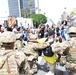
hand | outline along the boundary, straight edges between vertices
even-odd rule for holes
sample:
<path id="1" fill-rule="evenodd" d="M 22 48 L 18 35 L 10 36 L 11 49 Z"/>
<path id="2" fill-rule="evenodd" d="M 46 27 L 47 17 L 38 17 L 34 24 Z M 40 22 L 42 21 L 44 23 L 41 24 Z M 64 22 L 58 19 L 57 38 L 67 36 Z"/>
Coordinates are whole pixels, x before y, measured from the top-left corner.
<path id="1" fill-rule="evenodd" d="M 61 50 L 56 53 L 62 55 L 63 54 L 63 50 L 62 52 Z"/>

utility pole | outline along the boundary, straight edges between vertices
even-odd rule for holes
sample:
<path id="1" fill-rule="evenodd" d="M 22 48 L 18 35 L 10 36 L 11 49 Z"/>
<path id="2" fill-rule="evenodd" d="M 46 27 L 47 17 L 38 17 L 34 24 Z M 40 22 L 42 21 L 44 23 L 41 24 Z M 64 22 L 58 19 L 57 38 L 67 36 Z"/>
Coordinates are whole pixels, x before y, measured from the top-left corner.
<path id="1" fill-rule="evenodd" d="M 38 10 L 38 15 L 39 13 L 39 0 L 37 0 Z"/>

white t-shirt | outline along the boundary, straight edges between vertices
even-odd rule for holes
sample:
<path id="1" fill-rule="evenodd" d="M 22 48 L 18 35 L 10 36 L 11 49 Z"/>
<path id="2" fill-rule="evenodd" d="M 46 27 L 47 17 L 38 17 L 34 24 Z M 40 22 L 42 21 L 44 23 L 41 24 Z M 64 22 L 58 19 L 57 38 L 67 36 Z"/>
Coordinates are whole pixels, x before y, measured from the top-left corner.
<path id="1" fill-rule="evenodd" d="M 15 28 L 14 27 L 13 31 L 16 35 L 17 33 L 17 29 Z"/>

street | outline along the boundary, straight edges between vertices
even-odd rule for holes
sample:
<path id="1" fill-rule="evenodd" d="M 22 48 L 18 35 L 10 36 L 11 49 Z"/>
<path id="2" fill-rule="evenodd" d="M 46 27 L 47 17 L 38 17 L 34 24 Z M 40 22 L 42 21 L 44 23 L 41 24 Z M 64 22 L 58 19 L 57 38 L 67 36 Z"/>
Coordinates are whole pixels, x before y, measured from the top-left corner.
<path id="1" fill-rule="evenodd" d="M 43 57 L 44 56 L 39 56 L 38 61 L 38 72 L 34 75 L 47 75 L 45 74 L 49 71 L 47 71 L 45 66 L 46 62 Z"/>
<path id="2" fill-rule="evenodd" d="M 38 66 L 38 72 L 35 74 L 33 75 L 46 75 L 48 72 L 45 66 L 46 62 L 43 57 L 44 56 L 39 56 L 38 61 L 39 65 Z M 55 75 L 62 75 L 62 73 L 65 75 L 70 75 L 69 71 L 64 69 L 66 68 L 65 67 L 61 67 L 59 65 L 60 69 L 62 68 L 63 71 L 58 72 L 60 71 L 56 69 L 55 70 Z"/>

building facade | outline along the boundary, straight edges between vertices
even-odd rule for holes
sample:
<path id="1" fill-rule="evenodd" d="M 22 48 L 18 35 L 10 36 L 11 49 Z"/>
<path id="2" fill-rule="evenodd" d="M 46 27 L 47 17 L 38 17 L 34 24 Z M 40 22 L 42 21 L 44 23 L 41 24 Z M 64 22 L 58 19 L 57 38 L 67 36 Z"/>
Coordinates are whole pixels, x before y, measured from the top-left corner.
<path id="1" fill-rule="evenodd" d="M 9 16 L 12 16 L 21 17 L 21 9 L 24 8 L 29 8 L 31 13 L 35 13 L 35 0 L 31 0 L 32 2 L 32 6 L 29 5 L 29 0 L 8 0 L 8 4 L 9 12 Z"/>

